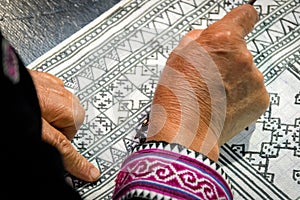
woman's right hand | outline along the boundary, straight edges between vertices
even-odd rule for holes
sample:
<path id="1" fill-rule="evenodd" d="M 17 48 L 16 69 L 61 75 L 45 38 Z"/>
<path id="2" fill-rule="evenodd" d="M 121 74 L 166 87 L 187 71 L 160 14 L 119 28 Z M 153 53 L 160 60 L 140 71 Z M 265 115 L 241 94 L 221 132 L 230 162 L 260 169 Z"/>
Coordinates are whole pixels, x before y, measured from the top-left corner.
<path id="1" fill-rule="evenodd" d="M 253 28 L 258 18 L 256 11 L 251 5 L 245 4 L 234 9 L 221 19 L 203 30 L 193 30 L 183 37 L 178 46 L 173 50 L 168 59 L 159 81 L 154 97 L 151 110 L 148 136 L 147 140 L 165 141 L 171 143 L 179 143 L 187 147 L 204 154 L 216 161 L 219 155 L 219 147 L 258 119 L 261 114 L 266 110 L 269 104 L 269 96 L 264 84 L 262 73 L 258 70 L 253 61 L 252 56 L 246 45 L 244 38 Z"/>

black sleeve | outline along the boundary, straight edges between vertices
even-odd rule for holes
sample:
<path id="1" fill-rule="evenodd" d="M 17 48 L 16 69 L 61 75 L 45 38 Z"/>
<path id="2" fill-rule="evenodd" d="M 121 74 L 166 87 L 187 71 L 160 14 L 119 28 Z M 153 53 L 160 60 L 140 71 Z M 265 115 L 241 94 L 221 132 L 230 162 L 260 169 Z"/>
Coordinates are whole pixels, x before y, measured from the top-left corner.
<path id="1" fill-rule="evenodd" d="M 70 186 L 65 182 L 64 175 L 65 172 L 60 155 L 56 149 L 41 140 L 41 113 L 34 84 L 29 73 L 21 60 L 10 44 L 0 35 L 1 54 L 0 57 L 0 89 L 1 95 L 0 99 L 1 131 L 0 135 L 1 143 L 0 147 L 2 155 L 1 160 L 2 184 L 1 188 L 0 199 L 39 199 L 43 200 L 48 199 L 55 199 L 72 200 L 81 199 L 80 195 Z"/>

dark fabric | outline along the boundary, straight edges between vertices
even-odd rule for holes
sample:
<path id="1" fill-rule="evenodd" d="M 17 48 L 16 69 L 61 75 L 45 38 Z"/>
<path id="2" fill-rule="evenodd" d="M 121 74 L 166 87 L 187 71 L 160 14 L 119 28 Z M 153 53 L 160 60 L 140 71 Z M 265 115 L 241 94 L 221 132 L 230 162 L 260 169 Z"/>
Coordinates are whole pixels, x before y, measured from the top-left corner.
<path id="1" fill-rule="evenodd" d="M 9 0 L 0 0 L 0 14 L 1 18 L 0 23 L 0 27 L 4 36 L 9 40 L 19 53 L 25 64 L 29 64 L 43 54 L 50 50 L 89 23 L 121 1 L 119 0 Z"/>
<path id="2" fill-rule="evenodd" d="M 0 89 L 1 95 L 0 100 L 1 112 L 1 160 L 2 184 L 1 188 L 0 199 L 39 199 L 43 200 L 48 199 L 68 199 L 72 200 L 81 199 L 78 193 L 70 186 L 65 181 L 64 176 L 65 172 L 60 155 L 56 149 L 41 140 L 41 114 L 36 92 L 31 78 L 29 73 L 17 54 L 15 54 L 7 58 L 6 45 L 6 40 L 0 35 L 1 48 L 0 63 Z M 15 82 L 7 74 L 7 68 L 6 61 L 15 56 L 18 62 L 12 62 L 17 64 L 17 72 L 19 79 Z"/>

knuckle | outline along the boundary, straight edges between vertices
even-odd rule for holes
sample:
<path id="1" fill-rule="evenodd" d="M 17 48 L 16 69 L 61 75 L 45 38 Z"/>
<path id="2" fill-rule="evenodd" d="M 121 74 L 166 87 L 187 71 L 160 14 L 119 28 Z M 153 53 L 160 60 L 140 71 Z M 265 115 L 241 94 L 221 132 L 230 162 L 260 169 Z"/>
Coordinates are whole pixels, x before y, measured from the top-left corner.
<path id="1" fill-rule="evenodd" d="M 257 95 L 258 95 L 260 100 L 259 101 L 259 105 L 261 106 L 261 110 L 265 110 L 269 106 L 270 98 L 269 100 L 269 95 L 265 86 L 264 81 L 264 77 L 262 73 L 257 69 L 256 69 L 254 74 L 253 76 L 257 86 Z"/>
<path id="2" fill-rule="evenodd" d="M 253 57 L 250 51 L 246 50 L 244 53 L 244 58 L 243 58 L 246 63 L 252 64 L 253 62 Z"/>
<path id="3" fill-rule="evenodd" d="M 81 103 L 80 103 L 79 99 L 75 96 L 74 97 L 73 108 L 74 116 L 73 116 L 76 120 L 76 122 L 80 124 L 81 123 L 83 123 L 85 116 L 85 109 Z"/>
<path id="4" fill-rule="evenodd" d="M 70 141 L 64 136 L 60 136 L 62 137 L 58 137 L 57 143 L 56 145 L 63 156 L 64 155 L 68 154 L 72 151 L 72 147 Z"/>
<path id="5" fill-rule="evenodd" d="M 46 76 L 44 77 L 49 79 L 52 80 L 54 81 L 52 82 L 59 84 L 57 85 L 63 86 L 64 84 L 64 83 L 61 79 L 54 75 L 50 73 L 46 72 L 42 72 L 42 75 Z"/>
<path id="6" fill-rule="evenodd" d="M 214 34 L 214 40 L 219 41 L 225 42 L 231 40 L 231 35 L 232 37 L 233 33 L 231 30 L 225 30 Z"/>
<path id="7" fill-rule="evenodd" d="M 258 82 L 260 82 L 263 86 L 264 88 L 264 77 L 262 73 L 260 73 L 262 72 L 257 69 L 257 74 L 256 75 Z"/>
<path id="8" fill-rule="evenodd" d="M 254 65 L 253 61 L 253 57 L 251 53 L 249 52 L 251 51 L 246 50 L 242 50 L 240 54 L 238 56 L 237 54 L 237 59 L 239 62 L 242 67 L 243 65 L 244 70 L 248 72 L 253 70 L 253 65 Z"/>

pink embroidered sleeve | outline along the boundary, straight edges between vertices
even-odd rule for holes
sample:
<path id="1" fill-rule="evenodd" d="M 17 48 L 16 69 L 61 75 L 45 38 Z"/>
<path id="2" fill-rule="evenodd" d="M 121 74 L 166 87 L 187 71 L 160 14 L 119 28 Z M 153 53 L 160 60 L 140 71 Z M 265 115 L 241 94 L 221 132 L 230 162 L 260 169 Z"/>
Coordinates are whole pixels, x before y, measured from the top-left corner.
<path id="1" fill-rule="evenodd" d="M 178 144 L 170 144 L 163 142 L 146 142 L 136 147 L 133 151 L 131 155 L 127 157 L 123 163 L 120 171 L 117 176 L 115 188 L 113 196 L 113 200 L 126 199 L 185 199 L 222 199 L 226 200 L 233 199 L 229 181 L 227 176 L 219 165 L 201 154 L 186 148 Z"/>

